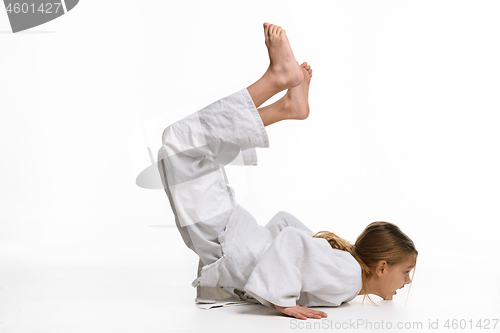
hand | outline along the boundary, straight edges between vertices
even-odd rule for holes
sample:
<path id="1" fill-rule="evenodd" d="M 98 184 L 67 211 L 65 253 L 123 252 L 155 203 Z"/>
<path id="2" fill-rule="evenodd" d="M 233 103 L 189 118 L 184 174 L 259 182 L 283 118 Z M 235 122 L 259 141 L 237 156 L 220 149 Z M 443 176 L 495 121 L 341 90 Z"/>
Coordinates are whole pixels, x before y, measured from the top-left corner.
<path id="1" fill-rule="evenodd" d="M 292 307 L 281 307 L 277 305 L 274 305 L 276 309 L 285 314 L 294 317 L 298 319 L 305 320 L 308 318 L 312 318 L 319 319 L 323 317 L 326 318 L 327 316 L 328 315 L 324 312 L 310 309 L 309 308 L 297 305 Z"/>

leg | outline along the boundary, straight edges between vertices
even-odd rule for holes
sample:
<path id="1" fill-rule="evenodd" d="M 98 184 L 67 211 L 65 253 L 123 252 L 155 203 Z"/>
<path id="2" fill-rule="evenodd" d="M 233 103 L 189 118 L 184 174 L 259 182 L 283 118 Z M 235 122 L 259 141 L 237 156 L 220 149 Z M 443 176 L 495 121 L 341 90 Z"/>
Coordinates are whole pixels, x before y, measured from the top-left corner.
<path id="1" fill-rule="evenodd" d="M 307 94 L 312 71 L 306 64 L 290 66 L 290 59 L 283 62 L 284 56 L 277 57 L 278 49 L 273 48 L 274 42 L 269 38 L 268 46 L 271 59 L 271 66 L 261 79 L 251 86 L 215 102 L 166 128 L 162 136 L 162 146 L 158 154 L 158 166 L 161 178 L 175 217 L 176 224 L 187 246 L 198 254 L 205 265 L 212 263 L 220 258 L 221 252 L 218 237 L 225 228 L 232 214 L 234 208 L 233 195 L 228 187 L 220 165 L 225 165 L 237 156 L 240 151 L 245 165 L 257 165 L 256 147 L 265 148 L 269 147 L 268 138 L 264 126 L 285 119 L 305 119 L 308 114 Z M 275 93 L 286 88 L 290 88 L 284 97 L 272 105 L 258 110 L 255 105 L 260 105 Z M 275 37 L 278 28 L 265 25 L 267 33 Z M 299 71 L 300 78 L 296 75 L 286 76 L 295 70 Z"/>
<path id="2" fill-rule="evenodd" d="M 248 87 L 247 89 L 254 103 L 257 108 L 277 93 L 286 89 L 299 85 L 303 80 L 303 76 L 290 46 L 285 30 L 280 27 L 268 23 L 264 23 L 265 44 L 267 46 L 270 59 L 270 66 L 261 78 L 256 82 Z"/>
<path id="3" fill-rule="evenodd" d="M 299 68 L 301 69 L 303 76 L 303 82 L 299 85 L 289 89 L 283 98 L 272 104 L 262 108 L 258 109 L 259 114 L 265 126 L 267 126 L 276 122 L 287 119 L 295 119 L 302 120 L 307 118 L 309 114 L 308 95 L 309 88 L 312 75 L 312 70 L 308 64 L 304 62 Z"/>
<path id="4" fill-rule="evenodd" d="M 207 265 L 218 260 L 222 254 L 222 249 L 218 239 L 231 219 L 235 207 L 234 194 L 228 185 L 222 166 L 230 163 L 241 154 L 241 162 L 245 165 L 257 165 L 256 147 L 267 148 L 269 145 L 266 131 L 251 98 L 246 88 L 235 93 L 219 100 L 167 127 L 162 134 L 162 146 L 158 153 L 158 166 L 163 185 L 170 202 L 178 229 L 186 245 L 199 255 L 203 264 Z"/>

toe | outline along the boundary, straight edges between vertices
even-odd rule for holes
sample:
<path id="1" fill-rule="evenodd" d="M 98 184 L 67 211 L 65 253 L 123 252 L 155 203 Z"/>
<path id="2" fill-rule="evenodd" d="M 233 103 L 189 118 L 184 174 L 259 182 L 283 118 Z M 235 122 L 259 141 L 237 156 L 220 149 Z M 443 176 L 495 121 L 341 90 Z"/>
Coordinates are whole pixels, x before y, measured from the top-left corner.
<path id="1" fill-rule="evenodd" d="M 274 35 L 276 30 L 276 26 L 273 24 L 271 24 L 270 29 L 270 35 Z"/>
<path id="2" fill-rule="evenodd" d="M 269 30 L 270 24 L 266 22 L 265 24 L 264 22 L 264 33 L 265 37 L 267 37 L 269 33 Z"/>

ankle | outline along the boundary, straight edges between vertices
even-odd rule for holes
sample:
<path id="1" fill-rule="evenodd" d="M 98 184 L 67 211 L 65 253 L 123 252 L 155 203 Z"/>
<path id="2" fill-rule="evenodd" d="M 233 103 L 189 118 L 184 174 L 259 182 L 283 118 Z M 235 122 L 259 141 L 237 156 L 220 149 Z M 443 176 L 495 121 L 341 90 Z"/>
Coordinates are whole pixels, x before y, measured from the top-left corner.
<path id="1" fill-rule="evenodd" d="M 303 75 L 295 75 L 298 74 L 294 71 L 290 71 L 290 68 L 279 68 L 270 66 L 264 75 L 268 76 L 270 81 L 275 88 L 279 92 L 300 85 L 303 81 Z"/>
<path id="2" fill-rule="evenodd" d="M 295 115 L 295 108 L 294 101 L 290 98 L 289 94 L 286 94 L 283 98 L 278 101 L 278 105 L 279 107 L 278 109 L 283 119 L 294 119 Z"/>

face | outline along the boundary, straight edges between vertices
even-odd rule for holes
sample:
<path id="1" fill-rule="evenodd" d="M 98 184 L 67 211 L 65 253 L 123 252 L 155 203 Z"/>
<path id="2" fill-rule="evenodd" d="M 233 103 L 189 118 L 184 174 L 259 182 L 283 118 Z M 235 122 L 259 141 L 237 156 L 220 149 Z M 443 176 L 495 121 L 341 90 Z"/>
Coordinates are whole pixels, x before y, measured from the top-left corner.
<path id="1" fill-rule="evenodd" d="M 416 259 L 414 255 L 410 255 L 407 260 L 397 264 L 389 265 L 384 261 L 379 262 L 379 270 L 376 272 L 379 278 L 378 295 L 379 296 L 386 300 L 392 300 L 393 296 L 396 295 L 398 289 L 402 289 L 405 285 L 411 282 L 409 275 L 410 272 L 414 267 Z"/>

